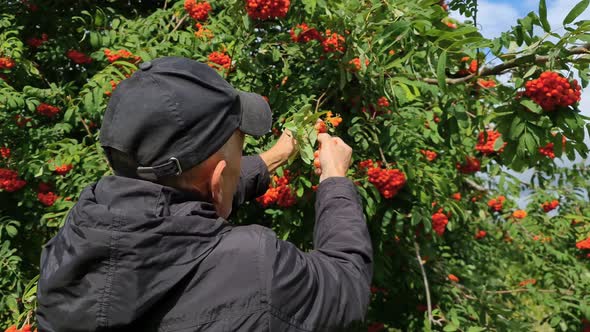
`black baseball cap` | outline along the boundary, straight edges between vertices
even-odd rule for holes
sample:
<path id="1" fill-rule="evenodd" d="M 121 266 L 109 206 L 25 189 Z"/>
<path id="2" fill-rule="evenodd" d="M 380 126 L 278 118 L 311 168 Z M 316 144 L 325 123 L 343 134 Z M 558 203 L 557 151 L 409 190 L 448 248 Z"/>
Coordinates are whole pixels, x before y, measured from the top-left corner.
<path id="1" fill-rule="evenodd" d="M 137 166 L 135 172 L 137 177 L 152 181 L 165 177 L 179 174 L 201 163 L 220 149 L 237 129 L 246 134 L 259 137 L 271 131 L 272 121 L 271 111 L 267 101 L 258 94 L 236 90 L 210 66 L 191 59 L 179 57 L 163 57 L 139 64 L 139 69 L 129 78 L 122 81 L 113 92 L 105 113 L 100 133 L 100 142 L 109 158 L 109 152 L 112 148 L 124 154 Z"/>

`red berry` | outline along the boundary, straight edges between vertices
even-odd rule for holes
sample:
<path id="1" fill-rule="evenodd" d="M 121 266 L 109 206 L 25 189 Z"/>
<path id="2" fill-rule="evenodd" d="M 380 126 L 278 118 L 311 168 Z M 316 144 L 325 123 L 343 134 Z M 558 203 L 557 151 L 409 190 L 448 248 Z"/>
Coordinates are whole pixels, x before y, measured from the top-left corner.
<path id="1" fill-rule="evenodd" d="M 546 111 L 553 111 L 559 107 L 567 107 L 578 103 L 581 99 L 581 88 L 576 80 L 569 81 L 559 73 L 547 71 L 539 75 L 539 78 L 529 81 L 525 85 L 525 90 L 524 94 L 542 107 Z"/>
<path id="2" fill-rule="evenodd" d="M 209 66 L 218 69 L 221 67 L 227 70 L 230 69 L 231 65 L 231 57 L 223 52 L 218 52 L 216 51 L 209 54 L 208 59 L 210 63 Z"/>
<path id="3" fill-rule="evenodd" d="M 323 41 L 323 38 L 319 32 L 314 28 L 310 28 L 306 23 L 302 23 L 291 29 L 290 31 L 291 41 L 301 43 L 306 43 L 313 40 Z"/>
<path id="4" fill-rule="evenodd" d="M 85 54 L 85 53 L 72 49 L 70 49 L 66 54 L 68 58 L 70 58 L 74 63 L 79 64 L 89 64 L 92 62 L 92 58 Z"/>
<path id="5" fill-rule="evenodd" d="M 57 107 L 44 103 L 39 104 L 36 109 L 38 113 L 43 115 L 47 117 L 52 117 L 59 113 L 60 111 L 61 110 Z"/>
<path id="6" fill-rule="evenodd" d="M 203 21 L 207 20 L 209 13 L 212 9 L 211 5 L 206 1 L 197 4 L 195 0 L 185 0 L 184 4 L 184 8 L 193 19 L 197 21 Z"/>
<path id="7" fill-rule="evenodd" d="M 290 0 L 246 0 L 246 7 L 247 13 L 250 18 L 255 19 L 264 20 L 274 18 L 281 18 L 285 17 L 289 9 L 290 4 Z"/>
<path id="8" fill-rule="evenodd" d="M 10 58 L 6 57 L 0 57 L 0 70 L 5 69 L 9 70 L 13 68 L 15 65 L 15 61 Z"/>
<path id="9" fill-rule="evenodd" d="M 488 130 L 485 133 L 480 131 L 478 138 L 478 142 L 476 145 L 475 149 L 481 152 L 485 155 L 489 155 L 498 152 L 502 152 L 504 148 L 507 143 L 505 141 L 502 146 L 498 151 L 494 150 L 494 146 L 497 139 L 501 137 L 501 135 L 499 132 L 492 130 Z"/>

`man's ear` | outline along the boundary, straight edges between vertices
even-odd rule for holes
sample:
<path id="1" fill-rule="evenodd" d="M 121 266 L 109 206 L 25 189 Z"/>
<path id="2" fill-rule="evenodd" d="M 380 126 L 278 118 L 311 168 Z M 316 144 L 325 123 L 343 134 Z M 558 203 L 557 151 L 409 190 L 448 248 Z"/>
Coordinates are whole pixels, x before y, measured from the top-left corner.
<path id="1" fill-rule="evenodd" d="M 226 160 L 220 160 L 216 165 L 211 177 L 211 183 L 210 181 L 211 189 L 210 187 L 213 203 L 217 204 L 221 203 L 223 196 L 222 187 L 223 189 L 223 181 L 222 174 L 227 165 Z"/>

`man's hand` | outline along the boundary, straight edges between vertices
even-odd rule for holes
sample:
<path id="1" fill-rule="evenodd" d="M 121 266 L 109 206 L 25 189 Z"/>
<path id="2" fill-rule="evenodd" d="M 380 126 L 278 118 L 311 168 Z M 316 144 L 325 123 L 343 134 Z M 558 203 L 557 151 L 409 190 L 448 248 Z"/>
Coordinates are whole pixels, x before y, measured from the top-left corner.
<path id="1" fill-rule="evenodd" d="M 263 160 L 267 166 L 270 173 L 274 172 L 276 169 L 286 163 L 291 156 L 296 153 L 297 149 L 296 148 L 297 143 L 292 134 L 290 130 L 285 129 L 273 147 L 266 151 L 260 154 L 260 156 Z"/>
<path id="2" fill-rule="evenodd" d="M 352 148 L 346 144 L 343 140 L 338 137 L 333 137 L 325 133 L 318 134 L 318 141 L 320 145 L 319 152 L 316 159 L 319 163 L 319 167 L 316 169 L 316 173 L 320 175 L 320 183 L 324 180 L 330 177 L 345 177 L 351 162 Z M 317 165 L 316 161 L 313 162 Z"/>

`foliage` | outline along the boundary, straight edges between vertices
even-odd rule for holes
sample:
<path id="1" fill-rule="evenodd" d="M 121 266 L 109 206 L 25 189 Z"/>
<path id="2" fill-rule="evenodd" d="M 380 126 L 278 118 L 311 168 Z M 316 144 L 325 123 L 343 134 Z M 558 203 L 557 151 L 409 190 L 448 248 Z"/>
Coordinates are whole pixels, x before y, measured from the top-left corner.
<path id="1" fill-rule="evenodd" d="M 63 223 L 82 188 L 111 172 L 98 143 L 98 129 L 112 89 L 136 70 L 138 62 L 162 56 L 183 56 L 211 64 L 235 87 L 267 96 L 274 113 L 276 131 L 291 128 L 300 143 L 300 158 L 291 160 L 287 184 L 297 201 L 291 207 L 248 203 L 231 220 L 239 225 L 255 221 L 273 228 L 281 238 L 294 242 L 302 249 L 312 248 L 314 186 L 318 180 L 313 171 L 316 118 L 343 118 L 342 122 L 326 120 L 330 132 L 340 136 L 353 147 L 355 163 L 350 172 L 362 197 L 375 252 L 373 299 L 366 323 L 376 330 L 512 331 L 550 329 L 576 332 L 590 316 L 590 273 L 586 252 L 576 248 L 576 243 L 590 236 L 588 168 L 583 163 L 573 168 L 559 168 L 546 151 L 571 159 L 588 157 L 588 147 L 584 140 L 590 126 L 575 104 L 546 111 L 525 94 L 526 83 L 549 71 L 562 73 L 569 83 L 577 71 L 582 88 L 588 86 L 590 21 L 575 21 L 589 4 L 582 0 L 559 27 L 549 27 L 545 2 L 496 39 L 485 39 L 471 22 L 454 22 L 439 1 L 318 0 L 276 1 L 278 19 L 258 13 L 249 18 L 245 0 L 213 1 L 188 15 L 183 1 L 97 2 L 45 1 L 10 1 L 2 5 L 0 20 L 0 57 L 14 60 L 14 67 L 0 69 L 1 168 L 15 170 L 26 185 L 17 191 L 0 190 L 0 322 L 6 325 L 27 323 L 34 309 L 35 284 L 41 247 Z M 400 192 L 387 199 L 369 180 L 367 167 L 395 169 L 404 173 L 406 181 Z M 273 144 L 273 134 L 258 140 L 248 137 L 245 154 L 259 153 Z M 477 1 L 451 1 L 450 8 L 476 20 Z M 531 193 L 524 220 L 512 216 L 523 191 Z M 534 172 L 533 180 L 525 184 L 506 170 Z M 558 199 L 558 210 L 545 214 L 540 204 Z M 461 167 L 467 157 L 482 163 L 471 170 Z M 507 196 L 498 209 L 487 202 L 501 195 Z M 433 228 L 434 213 L 449 221 Z M 494 76 L 509 72 L 507 83 L 500 83 Z"/>

